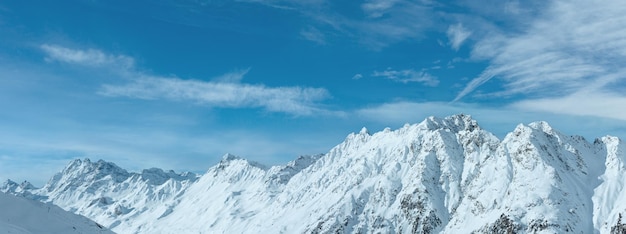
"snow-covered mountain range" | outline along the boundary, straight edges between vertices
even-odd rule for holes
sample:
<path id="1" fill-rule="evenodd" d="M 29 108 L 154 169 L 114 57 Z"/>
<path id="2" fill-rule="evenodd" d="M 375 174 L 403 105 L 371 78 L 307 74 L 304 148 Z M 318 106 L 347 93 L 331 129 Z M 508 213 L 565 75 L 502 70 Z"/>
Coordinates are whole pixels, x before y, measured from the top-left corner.
<path id="1" fill-rule="evenodd" d="M 0 186 L 1 191 L 57 205 L 65 209 L 88 217 L 118 233 L 511 233 L 626 233 L 626 220 L 622 221 L 622 215 L 626 215 L 626 147 L 620 139 L 608 136 L 589 142 L 582 137 L 564 135 L 543 122 L 519 125 L 502 140 L 481 128 L 469 115 L 455 115 L 442 119 L 431 117 L 418 124 L 408 125 L 396 130 L 388 129 L 372 134 L 365 129 L 347 136 L 346 140 L 323 155 L 303 156 L 285 165 L 269 167 L 228 154 L 203 175 L 151 169 L 133 174 L 106 161 L 74 160 L 42 188 L 35 188 L 26 182 L 19 184 L 9 181 Z"/>

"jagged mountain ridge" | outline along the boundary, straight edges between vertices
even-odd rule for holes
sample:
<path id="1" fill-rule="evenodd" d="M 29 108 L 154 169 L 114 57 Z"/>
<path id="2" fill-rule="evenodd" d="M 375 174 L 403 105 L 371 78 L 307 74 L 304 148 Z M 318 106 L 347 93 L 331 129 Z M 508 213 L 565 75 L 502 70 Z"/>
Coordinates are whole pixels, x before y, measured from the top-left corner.
<path id="1" fill-rule="evenodd" d="M 431 117 L 418 124 L 408 125 L 394 131 L 387 129 L 371 135 L 366 130 L 348 135 L 347 139 L 324 155 L 301 157 L 283 166 L 268 167 L 228 154 L 215 166 L 199 177 L 178 175 L 154 169 L 157 176 L 130 173 L 106 162 L 73 161 L 64 171 L 58 174 L 42 189 L 27 189 L 20 194 L 31 193 L 33 198 L 54 203 L 64 208 L 87 216 L 121 233 L 150 232 L 173 233 L 188 232 L 227 233 L 360 233 L 364 232 L 403 233 L 556 233 L 568 231 L 580 233 L 608 233 L 620 226 L 620 213 L 626 213 L 626 193 L 623 189 L 623 182 L 626 177 L 624 146 L 622 141 L 613 137 L 604 137 L 591 143 L 580 137 L 561 134 L 542 121 L 518 126 L 501 141 L 492 134 L 484 130 L 468 115 L 456 115 L 441 119 Z"/>
<path id="2" fill-rule="evenodd" d="M 111 162 L 100 161 L 92 162 L 88 159 L 76 159 L 71 162 L 60 172 L 54 175 L 45 186 L 40 189 L 21 189 L 19 195 L 44 202 L 50 202 L 72 212 L 83 215 L 92 219 L 111 229 L 125 229 L 129 226 L 134 230 L 138 230 L 142 225 L 134 225 L 133 220 L 149 220 L 153 217 L 144 217 L 148 214 L 165 211 L 178 202 L 177 197 L 181 195 L 188 186 L 198 179 L 197 175 L 188 172 L 180 174 L 155 168 L 144 170 L 140 173 L 130 173 Z M 16 185 L 3 185 L 0 190 L 4 192 L 10 192 Z"/>

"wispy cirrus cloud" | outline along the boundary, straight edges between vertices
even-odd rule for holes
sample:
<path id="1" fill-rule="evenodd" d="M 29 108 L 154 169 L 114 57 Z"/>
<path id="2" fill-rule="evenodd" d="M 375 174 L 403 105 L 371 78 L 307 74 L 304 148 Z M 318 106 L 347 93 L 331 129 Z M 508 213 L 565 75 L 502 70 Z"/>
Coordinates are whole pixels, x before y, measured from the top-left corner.
<path id="1" fill-rule="evenodd" d="M 430 1 L 390 0 L 368 0 L 351 7 L 359 7 L 350 11 L 359 11 L 363 14 L 345 14 L 343 10 L 335 9 L 336 4 L 326 0 L 306 0 L 302 1 L 280 0 L 249 0 L 244 2 L 261 4 L 275 8 L 299 12 L 304 17 L 310 20 L 308 25 L 300 32 L 300 36 L 319 44 L 330 35 L 339 35 L 351 38 L 374 50 L 378 50 L 391 44 L 406 40 L 414 40 L 422 38 L 424 32 L 432 27 L 436 14 L 433 9 L 436 4 Z"/>
<path id="2" fill-rule="evenodd" d="M 322 45 L 326 44 L 326 37 L 321 31 L 314 27 L 308 27 L 308 28 L 301 30 L 300 35 L 305 39 L 316 43 Z"/>
<path id="3" fill-rule="evenodd" d="M 250 68 L 245 68 L 247 69 L 238 70 L 224 74 L 213 79 L 213 81 L 221 83 L 239 83 L 250 70 Z"/>
<path id="4" fill-rule="evenodd" d="M 410 83 L 420 83 L 427 86 L 436 86 L 439 84 L 439 80 L 434 76 L 430 74 L 423 70 L 419 71 L 411 69 L 399 70 L 388 69 L 384 71 L 374 71 L 372 74 L 373 77 L 382 77 L 396 82 L 405 83 L 403 84 Z"/>
<path id="5" fill-rule="evenodd" d="M 437 17 L 434 8 L 435 4 L 431 2 L 427 1 L 389 0 L 372 0 L 361 4 L 361 9 L 366 18 L 357 18 L 336 14 L 333 18 L 329 18 L 326 22 L 333 22 L 340 29 L 353 34 L 363 44 L 371 48 L 376 50 L 398 42 L 409 40 L 419 40 L 427 30 L 431 29 L 436 24 L 433 20 Z"/>
<path id="6" fill-rule="evenodd" d="M 473 49 L 473 58 L 489 60 L 490 65 L 478 76 L 469 82 L 453 101 L 459 101 L 485 83 L 494 78 L 504 81 L 503 89 L 489 94 L 495 96 L 507 96 L 517 94 L 529 95 L 544 101 L 553 98 L 557 100 L 571 100 L 563 97 L 573 98 L 580 93 L 592 94 L 598 97 L 610 88 L 609 84 L 626 82 L 626 71 L 621 67 L 626 61 L 626 31 L 620 29 L 626 27 L 626 4 L 622 1 L 588 1 L 572 0 L 570 1 L 551 1 L 547 8 L 531 21 L 522 32 L 502 33 L 495 32 L 479 41 Z M 621 98 L 611 100 L 620 101 L 623 94 L 615 94 Z"/>
<path id="7" fill-rule="evenodd" d="M 384 15 L 389 13 L 389 12 L 394 6 L 395 5 L 401 2 L 401 0 L 370 0 L 360 5 L 364 13 L 370 18 L 378 18 L 384 16 Z"/>
<path id="8" fill-rule="evenodd" d="M 448 37 L 450 45 L 454 50 L 458 50 L 463 43 L 467 40 L 472 33 L 461 24 L 460 23 L 458 24 L 452 25 L 448 27 L 448 29 L 446 33 Z"/>
<path id="9" fill-rule="evenodd" d="M 326 0 L 236 0 L 239 2 L 257 3 L 276 8 L 280 9 L 291 10 L 297 10 L 302 7 L 318 7 L 324 4 L 328 1 Z"/>
<path id="10" fill-rule="evenodd" d="M 626 97 L 622 94 L 612 93 L 588 92 L 582 91 L 562 97 L 543 98 L 523 100 L 512 104 L 511 107 L 522 110 L 526 110 L 565 114 L 583 116 L 589 116 L 611 118 L 626 121 L 626 108 L 621 108 L 626 106 Z"/>
<path id="11" fill-rule="evenodd" d="M 98 93 L 103 96 L 114 97 L 124 97 L 147 100 L 164 100 L 186 102 L 190 102 L 209 107 L 236 108 L 261 108 L 270 112 L 278 112 L 298 116 L 305 116 L 325 114 L 341 114 L 321 108 L 321 102 L 331 97 L 330 93 L 324 88 L 316 88 L 292 86 L 286 87 L 270 87 L 260 84 L 248 84 L 240 82 L 249 71 L 249 68 L 224 74 L 209 81 L 156 76 L 136 71 L 135 72 L 133 58 L 123 55 L 111 55 L 96 49 L 90 49 L 84 50 L 68 48 L 56 45 L 45 44 L 40 47 L 46 54 L 46 59 L 72 64 L 96 67 L 103 69 L 121 70 L 122 75 L 128 81 L 124 84 L 103 84 Z"/>
<path id="12" fill-rule="evenodd" d="M 328 99 L 330 95 L 327 90 L 320 88 L 282 87 L 268 87 L 261 85 L 256 85 L 227 82 L 210 82 L 195 80 L 185 80 L 177 78 L 170 78 L 145 76 L 134 80 L 128 84 L 118 85 L 103 85 L 99 94 L 111 97 L 125 97 L 149 100 L 159 100 L 188 101 L 211 107 L 240 108 L 262 108 L 271 112 L 279 112 L 297 115 L 310 115 L 323 114 L 328 112 L 317 106 L 316 102 Z"/>
<path id="13" fill-rule="evenodd" d="M 46 53 L 45 61 L 57 61 L 66 63 L 90 66 L 119 66 L 125 69 L 132 68 L 134 65 L 134 59 L 128 56 L 122 55 L 110 55 L 96 49 L 90 49 L 84 50 L 68 48 L 57 45 L 44 44 L 40 46 L 41 50 Z"/>

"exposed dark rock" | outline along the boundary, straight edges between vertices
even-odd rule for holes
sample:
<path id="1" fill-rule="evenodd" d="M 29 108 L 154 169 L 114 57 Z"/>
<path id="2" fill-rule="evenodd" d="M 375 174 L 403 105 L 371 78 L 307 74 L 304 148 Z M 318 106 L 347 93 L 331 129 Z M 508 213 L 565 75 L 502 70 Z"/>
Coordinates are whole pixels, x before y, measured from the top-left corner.
<path id="1" fill-rule="evenodd" d="M 622 215 L 620 212 L 619 215 L 618 220 L 615 226 L 611 227 L 611 229 L 610 233 L 613 234 L 626 234 L 626 224 L 621 223 L 622 219 Z"/>
<path id="2" fill-rule="evenodd" d="M 500 218 L 495 222 L 492 224 L 483 228 L 479 231 L 474 233 L 496 234 L 513 234 L 520 233 L 522 228 L 521 225 L 513 221 L 511 218 L 504 214 L 501 214 Z"/>

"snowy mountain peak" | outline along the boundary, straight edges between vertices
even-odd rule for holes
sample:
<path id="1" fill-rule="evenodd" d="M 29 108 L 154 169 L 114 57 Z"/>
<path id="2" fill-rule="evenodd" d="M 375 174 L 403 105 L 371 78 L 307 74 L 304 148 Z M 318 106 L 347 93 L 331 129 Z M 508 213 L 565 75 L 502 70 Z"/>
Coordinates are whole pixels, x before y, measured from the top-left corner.
<path id="1" fill-rule="evenodd" d="M 59 173 L 55 174 L 43 188 L 37 189 L 25 183 L 21 185 L 28 189 L 21 190 L 14 189 L 8 193 L 48 203 L 52 203 L 72 212 L 90 217 L 109 228 L 132 225 L 133 221 L 127 221 L 132 218 L 143 220 L 158 219 L 158 217 L 165 216 L 171 212 L 171 207 L 178 203 L 178 199 L 188 188 L 200 178 L 193 173 L 187 172 L 179 174 L 171 170 L 167 171 L 156 168 L 144 169 L 141 173 L 129 172 L 119 167 L 113 163 L 102 160 L 94 161 L 87 159 L 77 159 L 72 161 Z M 14 183 L 5 182 L 10 186 L 15 187 Z M 132 226 L 137 228 L 141 226 Z"/>
<path id="2" fill-rule="evenodd" d="M 269 169 L 268 174 L 269 175 L 267 181 L 275 182 L 281 184 L 286 184 L 293 176 L 297 174 L 301 171 L 310 166 L 318 160 L 324 156 L 321 154 L 319 155 L 315 155 L 311 156 L 311 155 L 300 156 L 295 160 L 289 162 L 283 166 L 274 166 Z"/>
<path id="3" fill-rule="evenodd" d="M 476 121 L 472 119 L 470 115 L 460 114 L 449 116 L 442 119 L 432 116 L 427 118 L 418 125 L 420 127 L 424 129 L 433 130 L 442 129 L 446 129 L 456 133 L 462 131 L 473 131 L 480 128 Z"/>
<path id="4" fill-rule="evenodd" d="M 76 159 L 70 162 L 61 172 L 52 177 L 52 179 L 43 187 L 49 191 L 55 190 L 58 186 L 70 186 L 67 188 L 79 186 L 101 180 L 112 179 L 115 183 L 120 183 L 129 178 L 130 177 L 130 173 L 113 163 L 102 160 L 98 160 L 97 162 L 92 162 L 87 158 L 85 159 Z"/>
<path id="5" fill-rule="evenodd" d="M 546 133 L 550 134 L 554 133 L 554 130 L 547 122 L 543 121 L 536 121 L 529 124 L 528 125 L 528 126 L 534 129 L 542 131 Z"/>
<path id="6" fill-rule="evenodd" d="M 518 124 L 512 133 L 508 133 L 505 139 L 514 139 L 518 141 L 522 139 L 532 139 L 538 136 L 546 135 L 552 135 L 555 133 L 547 123 L 543 122 L 534 122 L 528 125 L 522 124 Z"/>
<path id="7" fill-rule="evenodd" d="M 12 193 L 15 192 L 16 189 L 19 189 L 19 184 L 9 179 L 8 179 L 0 185 L 0 192 L 8 193 Z"/>
<path id="8" fill-rule="evenodd" d="M 304 168 L 309 166 L 323 156 L 322 154 L 317 154 L 319 155 L 304 155 L 300 156 L 294 160 L 287 163 L 287 166 L 297 168 Z"/>
<path id="9" fill-rule="evenodd" d="M 27 181 L 23 181 L 23 182 L 18 184 L 18 183 L 13 181 L 9 179 L 8 179 L 0 185 L 0 192 L 9 193 L 20 193 L 21 191 L 25 191 L 29 190 L 36 189 L 31 183 Z"/>
<path id="10" fill-rule="evenodd" d="M 406 124 L 397 130 L 393 130 L 387 127 L 381 131 L 372 134 L 363 129 L 358 133 L 350 133 L 342 143 L 330 151 L 345 150 L 357 148 L 370 143 L 373 147 L 405 147 L 414 148 L 410 144 L 415 144 L 423 137 L 429 137 L 429 142 L 423 142 L 418 144 L 424 143 L 427 145 L 447 145 L 451 143 L 448 138 L 459 138 L 459 141 L 466 145 L 471 143 L 476 146 L 486 143 L 493 144 L 492 147 L 499 143 L 496 137 L 492 134 L 481 129 L 477 122 L 468 115 L 462 114 L 447 117 L 442 119 L 432 116 L 427 118 L 419 124 L 410 125 Z M 437 133 L 440 129 L 450 134 Z M 445 138 L 437 140 L 441 137 Z"/>
<path id="11" fill-rule="evenodd" d="M 227 161 L 238 160 L 242 159 L 242 158 L 232 154 L 228 153 L 227 153 L 223 156 L 222 157 L 222 161 Z"/>
<path id="12" fill-rule="evenodd" d="M 365 127 L 364 127 L 360 130 L 359 134 L 364 135 L 370 135 L 370 134 L 367 128 Z"/>
<path id="13" fill-rule="evenodd" d="M 241 165 L 245 165 L 255 167 L 263 170 L 267 170 L 269 168 L 268 167 L 260 163 L 253 161 L 248 160 L 232 154 L 228 153 L 223 156 L 221 161 L 219 162 L 217 166 L 216 166 L 218 170 L 223 170 L 234 166 L 239 168 Z"/>
<path id="14" fill-rule="evenodd" d="M 166 172 L 159 168 L 152 168 L 148 169 L 143 169 L 140 175 L 142 179 L 153 185 L 160 185 L 171 179 L 179 181 L 184 180 L 192 180 L 192 181 L 197 179 L 197 175 L 195 173 L 187 172 L 179 174 L 171 170 Z"/>
<path id="15" fill-rule="evenodd" d="M 599 140 L 607 146 L 607 148 L 611 148 L 612 150 L 617 151 L 620 149 L 616 148 L 620 146 L 618 145 L 622 145 L 624 144 L 623 142 L 620 138 L 612 136 L 605 136 L 599 139 Z"/>
<path id="16" fill-rule="evenodd" d="M 20 183 L 19 187 L 22 189 L 26 190 L 35 189 L 36 187 L 31 184 L 31 183 L 27 181 L 22 181 L 24 182 Z"/>
<path id="17" fill-rule="evenodd" d="M 8 179 L 0 185 L 0 191 L 4 192 L 5 189 L 13 187 L 18 187 L 18 184 L 10 179 Z"/>
<path id="18" fill-rule="evenodd" d="M 197 180 L 197 175 L 190 172 L 186 172 L 179 174 L 173 171 L 174 170 L 165 171 L 159 168 L 144 169 L 141 173 L 130 173 L 111 162 L 100 160 L 93 162 L 89 159 L 76 159 L 72 161 L 45 186 L 49 188 L 53 188 L 61 182 L 65 185 L 70 184 L 80 185 L 83 184 L 90 184 L 99 181 L 111 181 L 114 183 L 121 183 L 131 178 L 136 178 L 138 177 L 152 185 L 160 185 L 171 179 L 178 181 L 188 180 L 193 181 Z"/>
<path id="19" fill-rule="evenodd" d="M 121 168 L 114 163 L 101 160 L 96 161 L 98 162 L 91 162 L 91 160 L 87 158 L 83 159 L 76 159 L 69 163 L 63 170 L 60 174 L 71 174 L 76 175 L 83 174 L 92 174 L 98 177 L 109 175 L 119 176 L 118 181 L 122 181 L 128 177 L 129 173 L 125 170 Z"/>

